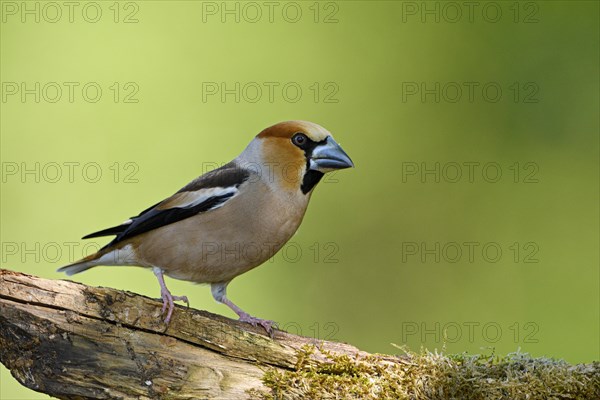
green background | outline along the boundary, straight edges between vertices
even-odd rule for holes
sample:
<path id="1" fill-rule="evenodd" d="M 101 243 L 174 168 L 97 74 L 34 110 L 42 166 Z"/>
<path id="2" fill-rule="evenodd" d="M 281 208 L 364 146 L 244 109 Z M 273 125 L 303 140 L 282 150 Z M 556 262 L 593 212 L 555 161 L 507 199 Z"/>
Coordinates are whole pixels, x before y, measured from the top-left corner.
<path id="1" fill-rule="evenodd" d="M 319 185 L 292 248 L 230 284 L 229 297 L 251 314 L 277 321 L 291 332 L 348 342 L 370 352 L 395 353 L 394 343 L 414 349 L 446 347 L 447 353 L 523 352 L 565 359 L 571 363 L 599 360 L 599 192 L 598 188 L 599 30 L 597 2 L 477 2 L 473 14 L 459 1 L 460 17 L 449 3 L 372 1 L 277 3 L 271 21 L 268 7 L 258 1 L 262 16 L 244 3 L 227 2 L 229 10 L 239 6 L 239 23 L 234 14 L 221 15 L 222 2 L 173 1 L 97 2 L 103 15 L 94 24 L 95 8 L 79 2 L 71 23 L 65 6 L 60 19 L 46 2 L 25 2 L 32 10 L 39 6 L 39 18 L 22 12 L 22 2 L 2 2 L 1 40 L 1 132 L 2 182 L 1 205 L 2 267 L 59 280 L 56 268 L 88 253 L 80 236 L 119 223 L 179 189 L 192 178 L 235 157 L 259 130 L 281 120 L 307 119 L 327 127 L 357 164 L 355 169 L 338 172 Z M 72 278 L 90 285 L 108 286 L 157 297 L 160 289 L 153 275 L 142 268 L 99 268 Z M 168 279 L 173 294 L 187 294 L 193 307 L 233 317 L 233 313 L 212 299 L 209 288 Z M 21 387 L 2 366 L 0 399 L 25 399 L 45 397 Z M 206 88 L 223 83 L 232 90 L 239 81 L 239 103 L 234 95 L 207 94 Z M 21 83 L 34 90 L 39 81 L 39 103 L 34 92 L 21 98 Z M 72 101 L 64 82 L 75 82 Z M 464 243 L 475 242 L 471 261 Z M 438 166 L 440 176 L 419 173 Z M 466 163 L 477 163 L 471 180 Z M 276 87 L 271 100 L 265 82 Z M 103 90 L 95 103 L 94 84 Z M 405 172 L 416 165 L 420 171 L 413 176 Z M 40 172 L 22 175 L 23 168 Z M 296 3 L 303 13 L 296 20 Z M 454 180 L 459 165 L 463 175 Z"/>

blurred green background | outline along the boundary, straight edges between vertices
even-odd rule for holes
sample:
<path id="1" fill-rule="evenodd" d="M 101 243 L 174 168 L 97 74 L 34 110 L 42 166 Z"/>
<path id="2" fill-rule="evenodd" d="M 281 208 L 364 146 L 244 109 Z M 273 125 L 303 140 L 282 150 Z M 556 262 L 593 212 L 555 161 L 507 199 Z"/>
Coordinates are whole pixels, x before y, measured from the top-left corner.
<path id="1" fill-rule="evenodd" d="M 253 315 L 275 320 L 286 330 L 317 338 L 345 341 L 371 352 L 394 353 L 393 343 L 417 350 L 422 346 L 460 353 L 523 351 L 576 363 L 599 360 L 599 140 L 599 11 L 597 2 L 475 2 L 471 9 L 463 3 L 370 1 L 253 3 L 181 1 L 75 2 L 72 9 L 60 3 L 2 1 L 1 51 L 2 267 L 53 279 L 64 279 L 55 269 L 94 250 L 104 240 L 79 241 L 83 235 L 121 222 L 174 192 L 196 176 L 235 157 L 262 128 L 286 119 L 312 120 L 328 128 L 354 160 L 357 168 L 332 175 L 317 188 L 305 219 L 292 244 L 271 261 L 232 282 L 229 297 Z M 99 268 L 72 278 L 90 285 L 110 286 L 158 298 L 159 290 L 155 277 L 143 268 Z M 193 307 L 234 317 L 227 307 L 215 303 L 208 288 L 169 279 L 171 292 L 188 295 Z M 0 399 L 45 398 L 20 386 L 2 366 Z"/>

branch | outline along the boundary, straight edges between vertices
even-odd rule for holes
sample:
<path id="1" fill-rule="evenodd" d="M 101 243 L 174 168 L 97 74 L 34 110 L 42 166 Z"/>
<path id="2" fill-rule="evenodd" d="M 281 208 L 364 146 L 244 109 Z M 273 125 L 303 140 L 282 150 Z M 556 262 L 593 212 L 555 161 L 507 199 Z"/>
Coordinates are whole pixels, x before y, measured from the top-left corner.
<path id="1" fill-rule="evenodd" d="M 295 368 L 298 350 L 304 345 L 314 343 L 312 339 L 276 331 L 274 339 L 264 335 L 264 330 L 214 314 L 178 306 L 169 325 L 165 326 L 160 314 L 161 302 L 133 293 L 100 287 L 91 287 L 66 280 L 49 280 L 0 269 L 0 360 L 20 383 L 32 389 L 61 398 L 105 398 L 128 397 L 155 398 L 168 393 L 168 397 L 174 399 L 206 398 L 227 399 L 247 397 L 245 390 L 262 387 L 261 380 L 268 365 L 282 371 Z M 337 353 L 361 354 L 355 347 L 339 343 L 324 342 L 324 348 Z"/>
<path id="2" fill-rule="evenodd" d="M 397 398 L 427 399 L 432 398 L 526 398 L 525 394 L 574 398 L 600 398 L 600 362 L 573 366 L 561 361 L 528 358 L 522 355 L 505 360 L 460 356 L 451 357 L 428 353 L 409 353 L 401 357 L 371 355 L 346 344 L 316 340 L 276 331 L 274 339 L 264 335 L 262 330 L 218 315 L 178 306 L 168 327 L 161 321 L 159 301 L 132 293 L 108 288 L 99 288 L 62 280 L 49 280 L 0 269 L 0 360 L 20 383 L 34 390 L 64 399 L 155 398 L 183 399 L 294 398 L 354 398 L 358 399 Z"/>

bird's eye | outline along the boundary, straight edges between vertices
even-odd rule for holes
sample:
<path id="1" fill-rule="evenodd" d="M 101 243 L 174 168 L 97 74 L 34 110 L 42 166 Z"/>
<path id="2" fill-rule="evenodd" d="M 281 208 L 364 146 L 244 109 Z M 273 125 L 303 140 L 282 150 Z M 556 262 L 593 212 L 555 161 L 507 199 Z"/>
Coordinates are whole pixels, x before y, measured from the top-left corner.
<path id="1" fill-rule="evenodd" d="M 308 139 L 306 135 L 302 133 L 296 133 L 292 138 L 292 140 L 293 144 L 299 147 L 301 147 L 307 143 Z"/>

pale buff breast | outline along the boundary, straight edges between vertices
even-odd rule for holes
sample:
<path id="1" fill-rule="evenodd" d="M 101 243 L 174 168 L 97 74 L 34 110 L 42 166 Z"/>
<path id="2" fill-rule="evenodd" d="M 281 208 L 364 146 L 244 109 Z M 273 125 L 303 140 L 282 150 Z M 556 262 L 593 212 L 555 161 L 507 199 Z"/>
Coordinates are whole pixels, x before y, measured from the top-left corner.
<path id="1" fill-rule="evenodd" d="M 304 197 L 300 204 L 285 196 L 277 196 L 265 185 L 256 182 L 245 188 L 241 187 L 239 194 L 227 202 L 224 206 L 146 233 L 131 240 L 140 265 L 161 267 L 170 277 L 202 283 L 225 282 L 263 263 L 275 254 L 293 235 L 301 223 L 309 197 Z"/>

